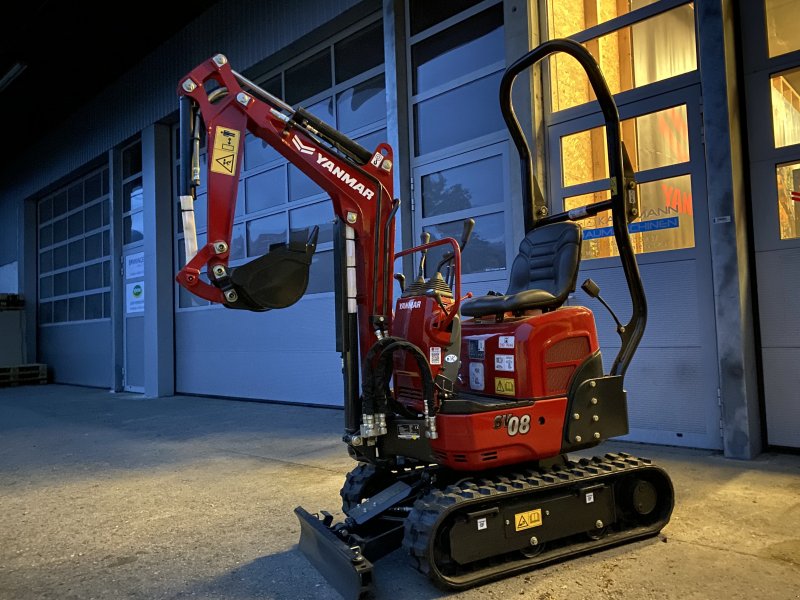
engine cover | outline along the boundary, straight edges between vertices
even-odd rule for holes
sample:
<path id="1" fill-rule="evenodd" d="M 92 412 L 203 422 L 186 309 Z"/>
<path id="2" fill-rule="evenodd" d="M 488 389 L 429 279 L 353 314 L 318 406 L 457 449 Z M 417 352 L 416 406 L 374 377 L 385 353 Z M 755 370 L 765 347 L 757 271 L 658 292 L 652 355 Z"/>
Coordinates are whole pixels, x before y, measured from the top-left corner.
<path id="1" fill-rule="evenodd" d="M 497 323 L 494 319 L 472 319 L 462 323 L 461 363 L 458 390 L 467 393 L 521 400 L 530 400 L 562 396 L 566 394 L 573 374 L 580 364 L 599 349 L 593 313 L 585 307 L 563 307 L 555 311 L 531 316 L 512 318 Z"/>

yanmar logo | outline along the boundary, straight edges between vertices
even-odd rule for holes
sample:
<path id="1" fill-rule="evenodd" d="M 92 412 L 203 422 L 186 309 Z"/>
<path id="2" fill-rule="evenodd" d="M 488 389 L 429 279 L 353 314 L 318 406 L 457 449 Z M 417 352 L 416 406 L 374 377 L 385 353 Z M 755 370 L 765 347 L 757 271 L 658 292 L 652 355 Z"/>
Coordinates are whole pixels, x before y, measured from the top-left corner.
<path id="1" fill-rule="evenodd" d="M 373 191 L 367 188 L 355 178 L 353 177 L 346 171 L 340 167 L 335 166 L 333 162 L 319 152 L 318 154 L 317 161 L 319 165 L 326 169 L 343 182 L 359 193 L 368 200 L 371 200 L 374 195 Z"/>
<path id="2" fill-rule="evenodd" d="M 398 303 L 398 309 L 405 310 L 418 309 L 421 305 L 421 300 L 410 300 L 408 301 Z"/>

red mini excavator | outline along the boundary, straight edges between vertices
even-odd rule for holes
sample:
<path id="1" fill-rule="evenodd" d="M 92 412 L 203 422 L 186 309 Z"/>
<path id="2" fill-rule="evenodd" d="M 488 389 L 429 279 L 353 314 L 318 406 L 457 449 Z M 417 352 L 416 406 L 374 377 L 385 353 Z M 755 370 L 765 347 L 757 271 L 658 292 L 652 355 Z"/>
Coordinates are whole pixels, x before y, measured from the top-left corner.
<path id="1" fill-rule="evenodd" d="M 271 247 L 265 255 L 239 267 L 229 267 L 231 233 L 245 131 L 263 139 L 329 194 L 337 219 L 335 242 L 336 321 L 344 375 L 344 443 L 358 466 L 348 474 L 341 491 L 343 518 L 337 523 L 327 511 L 312 514 L 298 506 L 301 551 L 345 598 L 360 598 L 371 592 L 372 562 L 403 545 L 417 568 L 445 588 L 464 588 L 566 558 L 657 534 L 669 520 L 674 502 L 670 477 L 648 461 L 620 453 L 571 461 L 566 454 L 629 432 L 623 378 L 646 327 L 646 300 L 627 226 L 638 215 L 636 185 L 621 139 L 618 111 L 596 62 L 579 43 L 553 39 L 528 53 L 505 70 L 500 89 L 501 110 L 520 157 L 526 232 L 510 270 L 507 292 L 476 297 L 461 291 L 461 254 L 475 222 L 467 220 L 461 240 L 424 238 L 421 245 L 394 253 L 394 218 L 401 202 L 393 198 L 393 153 L 386 143 L 370 152 L 302 108 L 294 108 L 231 69 L 221 54 L 199 65 L 179 82 L 182 168 L 180 188 L 188 262 L 176 278 L 189 292 L 232 309 L 263 311 L 291 306 L 305 292 L 318 229 Z M 571 55 L 583 66 L 604 115 L 611 199 L 549 216 L 532 174 L 531 153 L 510 101 L 515 77 L 557 51 Z M 613 315 L 622 345 L 607 374 L 604 370 L 593 315 L 586 307 L 564 305 L 578 278 L 582 232 L 576 221 L 610 209 L 614 234 L 633 307 L 629 323 L 623 324 Z M 192 207 L 200 177 L 199 152 L 202 129 L 207 139 L 208 242 L 197 249 Z M 402 293 L 393 301 L 395 259 L 414 253 L 421 254 L 420 268 L 413 282 L 395 274 Z M 425 254 L 434 247 L 441 259 L 428 277 Z M 591 279 L 581 287 L 608 308 Z"/>

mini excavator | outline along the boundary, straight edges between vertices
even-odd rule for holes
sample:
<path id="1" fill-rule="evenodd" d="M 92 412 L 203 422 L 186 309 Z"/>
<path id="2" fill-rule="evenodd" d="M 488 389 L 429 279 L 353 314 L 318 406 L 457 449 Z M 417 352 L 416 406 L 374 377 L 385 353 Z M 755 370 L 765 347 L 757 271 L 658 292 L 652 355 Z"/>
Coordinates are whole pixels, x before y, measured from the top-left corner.
<path id="1" fill-rule="evenodd" d="M 627 225 L 639 216 L 633 169 L 621 140 L 618 110 L 597 63 L 584 47 L 570 40 L 550 40 L 507 67 L 499 89 L 501 110 L 520 159 L 526 234 L 510 269 L 508 290 L 475 298 L 461 289 L 461 257 L 475 221 L 467 219 L 461 239 L 423 239 L 421 244 L 395 253 L 395 217 L 401 202 L 393 197 L 393 152 L 387 143 L 369 151 L 301 107 L 292 107 L 235 71 L 222 54 L 203 62 L 179 82 L 181 165 L 180 198 L 188 261 L 176 277 L 180 285 L 197 296 L 233 309 L 267 312 L 294 304 L 305 293 L 319 229 L 290 233 L 288 243 L 272 245 L 266 254 L 238 267 L 229 266 L 231 236 L 245 131 L 265 141 L 329 194 L 335 213 L 335 271 L 337 344 L 342 356 L 344 387 L 344 444 L 357 465 L 347 476 L 341 491 L 343 518 L 336 522 L 330 513 L 295 509 L 301 528 L 299 547 L 313 565 L 348 600 L 371 594 L 374 561 L 403 546 L 416 568 L 444 589 L 463 589 L 560 560 L 655 535 L 668 523 L 674 504 L 673 486 L 666 472 L 648 460 L 621 453 L 572 460 L 567 455 L 629 432 L 624 376 L 646 327 L 647 303 Z M 533 175 L 531 152 L 512 105 L 511 90 L 517 76 L 553 53 L 565 53 L 577 60 L 586 72 L 604 118 L 611 199 L 549 215 Z M 577 221 L 610 209 L 614 235 L 632 306 L 630 321 L 623 325 L 600 296 L 599 287 L 588 278 L 581 288 L 611 311 L 622 343 L 608 373 L 604 371 L 593 314 L 588 308 L 565 304 L 576 285 L 583 231 Z M 192 204 L 200 181 L 200 139 L 207 139 L 208 234 L 206 244 L 198 249 Z M 395 260 L 415 253 L 421 257 L 417 277 L 407 284 L 402 274 L 393 275 Z M 437 247 L 441 259 L 429 277 L 423 261 L 427 251 Z M 395 301 L 395 279 L 401 291 Z"/>

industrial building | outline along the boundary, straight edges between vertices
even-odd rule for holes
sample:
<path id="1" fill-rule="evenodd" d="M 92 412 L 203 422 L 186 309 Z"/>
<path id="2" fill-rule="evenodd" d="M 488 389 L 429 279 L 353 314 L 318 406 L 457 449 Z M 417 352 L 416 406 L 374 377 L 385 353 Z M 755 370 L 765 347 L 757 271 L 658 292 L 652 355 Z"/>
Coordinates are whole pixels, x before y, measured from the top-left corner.
<path id="1" fill-rule="evenodd" d="M 414 0 L 317 0 L 246 2 L 222 0 L 189 17 L 56 125 L 32 136 L 7 134 L 0 186 L 0 291 L 23 295 L 21 360 L 48 364 L 55 382 L 139 392 L 151 398 L 179 393 L 324 405 L 341 405 L 341 360 L 335 348 L 331 208 L 323 191 L 252 135 L 246 141 L 231 248 L 236 266 L 264 253 L 271 243 L 288 240 L 289 231 L 319 224 L 321 231 L 306 297 L 286 310 L 251 314 L 208 305 L 179 288 L 173 278 L 184 262 L 177 194 L 177 85 L 184 73 L 220 51 L 238 71 L 292 105 L 299 103 L 369 149 L 386 140 L 396 149 L 395 190 L 401 201 L 398 246 L 411 247 L 424 230 L 436 237 L 456 234 L 467 216 L 476 219 L 474 238 L 464 255 L 464 287 L 478 294 L 505 289 L 510 265 L 523 234 L 519 164 L 498 107 L 498 84 L 506 65 L 545 39 L 570 36 L 590 49 L 603 69 L 623 118 L 622 133 L 637 175 L 642 216 L 631 228 L 649 301 L 648 329 L 627 378 L 632 441 L 722 450 L 729 457 L 751 458 L 767 447 L 800 449 L 800 312 L 793 309 L 800 282 L 800 40 L 794 31 L 800 0 L 464 0 L 441 2 Z M 536 145 L 539 182 L 551 213 L 609 197 L 600 114 L 578 67 L 568 58 L 554 58 L 514 92 L 516 108 Z M 607 215 L 585 220 L 580 280 L 594 278 L 610 305 L 625 314 L 627 298 Z M 594 309 L 606 360 L 620 347 L 612 319 L 579 289 L 571 301 Z M 1 72 L 0 102 L 26 95 L 22 61 Z M 201 245 L 203 240 L 205 197 L 201 188 L 196 205 Z M 92 76 L 85 59 L 72 79 Z"/>

